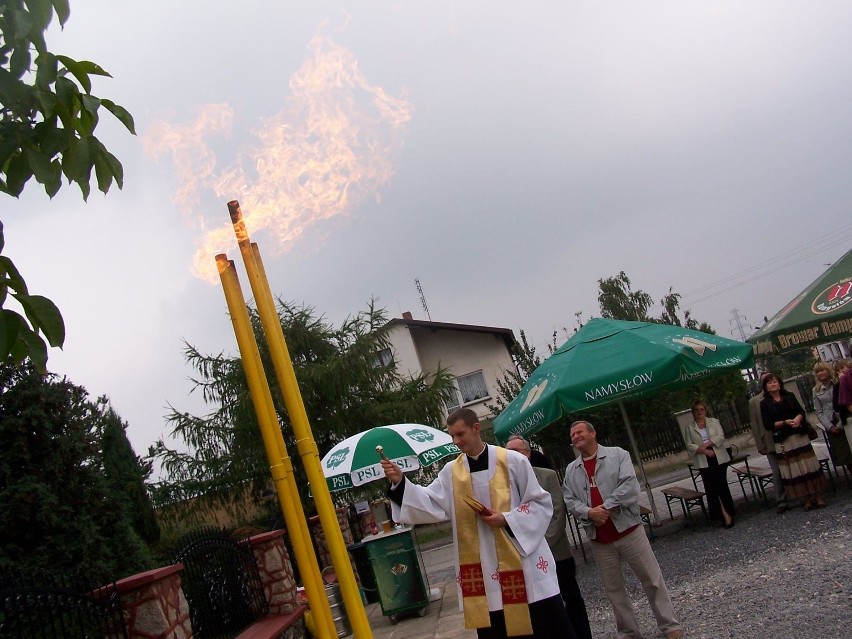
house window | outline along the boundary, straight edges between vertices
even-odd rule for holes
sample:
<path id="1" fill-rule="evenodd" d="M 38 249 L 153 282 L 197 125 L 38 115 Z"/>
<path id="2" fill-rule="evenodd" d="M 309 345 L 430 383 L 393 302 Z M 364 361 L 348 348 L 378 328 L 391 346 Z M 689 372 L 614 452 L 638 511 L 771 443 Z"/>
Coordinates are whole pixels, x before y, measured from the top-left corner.
<path id="1" fill-rule="evenodd" d="M 386 348 L 379 351 L 376 355 L 376 362 L 375 367 L 381 367 L 392 366 L 394 362 L 393 356 L 392 352 L 390 348 Z"/>
<path id="2" fill-rule="evenodd" d="M 457 390 L 454 386 L 448 389 L 445 401 L 445 405 L 448 413 L 459 407 L 460 407 L 459 399 L 459 395 Z"/>
<path id="3" fill-rule="evenodd" d="M 456 378 L 456 382 L 461 398 L 462 403 L 465 404 L 485 398 L 489 396 L 482 371 L 478 371 L 473 373 Z"/>
<path id="4" fill-rule="evenodd" d="M 489 395 L 482 372 L 479 371 L 454 378 L 453 384 L 447 392 L 447 397 L 445 403 L 448 412 L 460 407 L 489 397 Z"/>

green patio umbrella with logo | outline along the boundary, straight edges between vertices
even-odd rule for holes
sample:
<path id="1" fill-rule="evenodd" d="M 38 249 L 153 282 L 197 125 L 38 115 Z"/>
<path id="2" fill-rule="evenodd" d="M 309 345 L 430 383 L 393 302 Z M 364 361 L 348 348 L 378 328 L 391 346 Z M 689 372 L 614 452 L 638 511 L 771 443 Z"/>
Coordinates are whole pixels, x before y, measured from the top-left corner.
<path id="1" fill-rule="evenodd" d="M 354 435 L 336 444 L 321 460 L 321 465 L 331 492 L 359 486 L 384 477 L 376 447 L 382 445 L 384 455 L 399 466 L 406 473 L 437 462 L 450 456 L 457 456 L 460 452 L 448 433 L 420 424 L 397 424 L 376 427 Z"/>
<path id="2" fill-rule="evenodd" d="M 634 455 L 639 464 L 640 476 L 657 519 L 656 508 L 623 401 L 637 399 L 665 389 L 674 390 L 729 371 L 747 368 L 753 364 L 752 348 L 746 343 L 672 325 L 594 318 L 587 323 L 533 372 L 518 395 L 492 422 L 497 440 L 506 441 L 511 434 L 529 435 L 537 432 L 567 413 L 574 413 L 612 403 L 619 403 Z"/>
<path id="3" fill-rule="evenodd" d="M 770 319 L 767 323 L 746 340 L 754 346 L 755 354 L 762 355 L 785 352 L 852 337 L 852 250 L 850 250 L 810 285 Z"/>

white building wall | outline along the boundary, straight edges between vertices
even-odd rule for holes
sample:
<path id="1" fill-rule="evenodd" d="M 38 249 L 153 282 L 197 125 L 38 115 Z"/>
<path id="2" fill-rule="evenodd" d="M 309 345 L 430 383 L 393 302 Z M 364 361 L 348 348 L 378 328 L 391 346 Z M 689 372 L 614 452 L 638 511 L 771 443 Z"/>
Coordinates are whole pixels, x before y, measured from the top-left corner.
<path id="1" fill-rule="evenodd" d="M 398 324 L 389 328 L 387 335 L 390 342 L 394 357 L 395 364 L 399 373 L 406 376 L 413 377 L 422 373 L 424 369 L 418 356 L 417 349 L 407 326 Z"/>
<path id="2" fill-rule="evenodd" d="M 446 368 L 455 378 L 481 370 L 490 396 L 465 405 L 477 412 L 480 418 L 485 419 L 493 417 L 484 404 L 492 403 L 497 391 L 497 380 L 502 378 L 504 370 L 513 370 L 514 365 L 502 336 L 491 333 L 469 331 L 435 330 L 412 326 L 411 333 L 423 370 L 434 372 L 440 367 Z"/>

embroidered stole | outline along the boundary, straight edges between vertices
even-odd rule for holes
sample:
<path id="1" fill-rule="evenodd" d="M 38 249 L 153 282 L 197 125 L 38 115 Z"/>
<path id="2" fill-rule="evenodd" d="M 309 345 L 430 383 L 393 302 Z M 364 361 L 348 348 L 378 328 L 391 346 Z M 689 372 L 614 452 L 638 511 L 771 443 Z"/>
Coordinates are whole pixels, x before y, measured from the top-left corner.
<path id="1" fill-rule="evenodd" d="M 494 578 L 499 578 L 506 626 L 508 636 L 533 635 L 521 557 L 519 553 L 503 530 L 494 529 L 478 521 L 479 517 L 464 501 L 464 495 L 473 496 L 471 476 L 462 454 L 453 463 L 453 489 L 459 559 L 459 573 L 458 578 L 462 593 L 465 627 L 469 629 L 491 627 L 480 553 L 478 525 L 485 526 L 494 533 L 497 554 L 498 572 Z M 506 449 L 498 447 L 488 447 L 496 453 L 496 472 L 489 483 L 491 511 L 506 512 L 511 510 L 511 493 Z"/>

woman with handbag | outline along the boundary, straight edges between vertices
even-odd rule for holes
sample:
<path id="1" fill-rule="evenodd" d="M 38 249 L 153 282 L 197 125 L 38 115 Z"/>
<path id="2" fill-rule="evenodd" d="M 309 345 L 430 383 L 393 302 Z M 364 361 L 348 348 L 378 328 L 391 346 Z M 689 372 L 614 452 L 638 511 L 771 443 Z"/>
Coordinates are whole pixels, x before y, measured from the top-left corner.
<path id="1" fill-rule="evenodd" d="M 707 417 L 707 406 L 699 400 L 692 404 L 693 423 L 689 425 L 684 425 L 681 430 L 687 451 L 693 455 L 693 464 L 699 471 L 707 496 L 710 518 L 721 522 L 723 527 L 727 529 L 734 527 L 735 508 L 727 480 L 727 467 L 730 457 L 725 447 L 725 437 L 720 422 L 714 418 Z"/>
<path id="2" fill-rule="evenodd" d="M 826 506 L 823 494 L 826 482 L 807 433 L 807 423 L 804 410 L 794 394 L 784 390 L 784 383 L 774 372 L 764 376 L 762 383 L 764 397 L 761 401 L 761 414 L 765 429 L 772 433 L 786 496 L 788 499 L 803 498 L 804 510 L 809 511 L 815 506 L 821 508 Z"/>
<path id="3" fill-rule="evenodd" d="M 846 466 L 852 473 L 852 452 L 837 411 L 837 397 L 839 389 L 833 367 L 825 362 L 819 362 L 814 367 L 813 371 L 816 379 L 816 383 L 813 389 L 813 401 L 814 409 L 820 428 L 824 431 L 832 461 L 835 466 Z"/>

